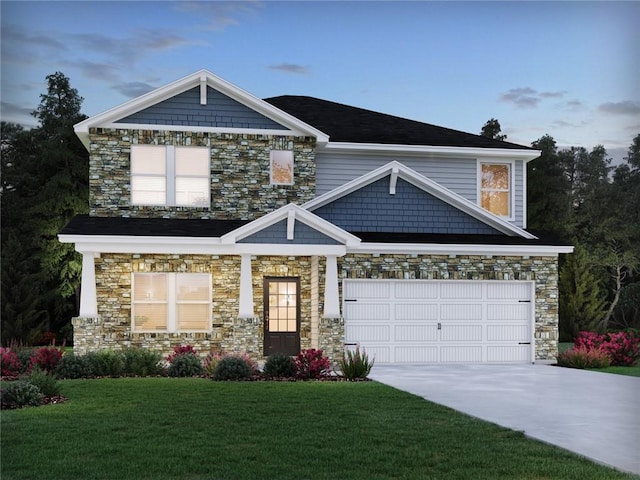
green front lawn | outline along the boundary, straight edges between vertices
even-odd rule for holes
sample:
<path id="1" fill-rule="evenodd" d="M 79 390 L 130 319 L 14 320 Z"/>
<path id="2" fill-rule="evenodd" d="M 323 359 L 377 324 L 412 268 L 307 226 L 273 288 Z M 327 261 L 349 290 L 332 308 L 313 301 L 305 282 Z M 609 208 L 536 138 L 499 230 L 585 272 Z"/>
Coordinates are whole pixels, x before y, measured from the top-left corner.
<path id="1" fill-rule="evenodd" d="M 461 414 L 375 382 L 260 382 L 230 383 L 196 379 L 149 378 L 139 379 L 112 379 L 63 381 L 63 393 L 70 399 L 64 404 L 1 412 L 1 479 L 381 479 L 395 478 L 500 479 L 612 479 L 635 478 L 591 462 L 566 451 L 526 438 L 522 433 L 508 430 Z"/>
<path id="2" fill-rule="evenodd" d="M 593 369 L 592 371 L 607 373 L 640 377 L 640 364 L 637 364 L 633 366 L 613 366 L 601 369 Z"/>

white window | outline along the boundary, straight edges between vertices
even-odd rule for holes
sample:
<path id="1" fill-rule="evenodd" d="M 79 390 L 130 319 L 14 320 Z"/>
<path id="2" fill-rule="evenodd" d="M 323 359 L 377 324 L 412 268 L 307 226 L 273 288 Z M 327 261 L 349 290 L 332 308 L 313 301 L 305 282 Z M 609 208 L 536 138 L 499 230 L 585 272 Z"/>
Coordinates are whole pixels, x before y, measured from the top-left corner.
<path id="1" fill-rule="evenodd" d="M 132 331 L 145 332 L 176 332 L 211 331 L 211 283 L 209 274 L 175 273 L 134 273 L 132 281 Z"/>
<path id="2" fill-rule="evenodd" d="M 206 207 L 210 206 L 210 155 L 208 147 L 190 147 L 147 145 L 132 145 L 131 150 L 131 200 L 133 205 L 156 205 Z"/>
<path id="3" fill-rule="evenodd" d="M 292 185 L 294 182 L 294 160 L 293 151 L 287 150 L 272 150 L 270 156 L 270 183 L 273 185 Z"/>
<path id="4" fill-rule="evenodd" d="M 479 194 L 481 207 L 496 215 L 511 219 L 513 215 L 513 172 L 511 163 L 481 163 L 479 165 Z"/>

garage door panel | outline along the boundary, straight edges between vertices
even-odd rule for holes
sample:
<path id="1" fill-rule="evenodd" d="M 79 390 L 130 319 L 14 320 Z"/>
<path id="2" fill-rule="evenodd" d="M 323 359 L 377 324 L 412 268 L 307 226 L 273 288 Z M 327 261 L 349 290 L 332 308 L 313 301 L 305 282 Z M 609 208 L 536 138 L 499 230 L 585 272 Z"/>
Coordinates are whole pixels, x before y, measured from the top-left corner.
<path id="1" fill-rule="evenodd" d="M 394 331 L 394 340 L 397 342 L 409 342 L 432 341 L 437 341 L 437 332 L 438 332 L 436 324 L 424 324 L 422 325 L 396 325 Z"/>
<path id="2" fill-rule="evenodd" d="M 479 321 L 482 320 L 482 304 L 441 304 L 441 319 L 444 321 L 453 320 L 458 321 L 471 320 L 475 320 Z"/>
<path id="3" fill-rule="evenodd" d="M 395 304 L 394 314 L 395 312 L 395 319 L 399 321 L 414 320 L 421 320 L 426 321 L 430 320 L 435 321 L 438 319 L 438 304 L 421 304 L 409 303 L 403 304 Z"/>
<path id="4" fill-rule="evenodd" d="M 487 299 L 514 300 L 529 299 L 530 293 L 530 284 L 526 283 L 512 282 L 495 282 L 486 284 L 487 292 Z"/>
<path id="5" fill-rule="evenodd" d="M 530 353 L 528 345 L 524 345 L 520 346 L 487 346 L 487 362 L 506 363 L 523 363 L 528 361 Z"/>
<path id="6" fill-rule="evenodd" d="M 391 297 L 391 284 L 383 281 L 377 282 L 354 282 L 348 283 L 348 287 L 345 293 L 345 298 L 374 299 L 386 299 Z"/>
<path id="7" fill-rule="evenodd" d="M 375 360 L 375 363 L 391 363 L 391 358 L 390 354 L 391 352 L 391 348 L 387 346 L 369 346 L 365 349 L 369 358 Z"/>
<path id="8" fill-rule="evenodd" d="M 345 315 L 349 320 L 358 321 L 364 320 L 367 321 L 376 321 L 387 322 L 390 317 L 390 304 L 379 304 L 355 303 L 348 302 L 345 307 Z"/>
<path id="9" fill-rule="evenodd" d="M 402 283 L 396 283 L 394 291 L 395 298 L 402 299 L 434 299 L 438 298 L 438 284 L 416 281 L 418 282 Z"/>
<path id="10" fill-rule="evenodd" d="M 445 363 L 478 363 L 482 361 L 482 346 L 444 346 L 440 348 L 440 362 Z"/>
<path id="11" fill-rule="evenodd" d="M 414 347 L 395 347 L 394 352 L 395 362 L 400 363 L 438 363 L 438 348 L 434 346 L 416 346 Z"/>
<path id="12" fill-rule="evenodd" d="M 525 341 L 523 342 L 529 341 L 530 333 L 529 335 L 530 330 L 528 325 L 487 325 L 487 341 L 512 341 L 516 342 Z"/>
<path id="13" fill-rule="evenodd" d="M 505 321 L 521 320 L 525 321 L 528 320 L 530 312 L 530 305 L 527 303 L 519 303 L 515 304 L 487 304 L 487 321 Z"/>
<path id="14" fill-rule="evenodd" d="M 347 327 L 345 331 L 346 342 L 348 343 L 379 342 L 389 342 L 392 340 L 390 336 L 391 327 L 387 325 L 362 324 L 360 325 L 352 325 Z"/>
<path id="15" fill-rule="evenodd" d="M 443 325 L 441 331 L 441 341 L 469 341 L 482 342 L 482 325 L 472 325 L 466 324 L 464 325 Z"/>
<path id="16" fill-rule="evenodd" d="M 440 284 L 440 298 L 445 299 L 483 299 L 482 284 L 478 282 L 446 282 Z"/>

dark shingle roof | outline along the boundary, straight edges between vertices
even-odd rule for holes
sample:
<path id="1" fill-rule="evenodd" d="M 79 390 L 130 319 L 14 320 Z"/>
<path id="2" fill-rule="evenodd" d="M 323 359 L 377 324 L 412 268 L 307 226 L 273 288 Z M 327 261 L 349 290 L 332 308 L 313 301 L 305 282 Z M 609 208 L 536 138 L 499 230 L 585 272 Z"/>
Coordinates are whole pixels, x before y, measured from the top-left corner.
<path id="1" fill-rule="evenodd" d="M 218 220 L 184 219 L 146 218 L 99 217 L 84 215 L 78 215 L 73 218 L 63 229 L 60 233 L 70 235 L 98 235 L 131 236 L 155 236 L 178 237 L 219 237 L 240 227 L 250 221 L 244 220 Z"/>
<path id="2" fill-rule="evenodd" d="M 530 149 L 528 147 L 433 125 L 390 115 L 311 97 L 286 95 L 264 99 L 267 102 L 330 136 L 330 142 L 341 142 L 440 146 L 487 148 L 518 149 Z"/>

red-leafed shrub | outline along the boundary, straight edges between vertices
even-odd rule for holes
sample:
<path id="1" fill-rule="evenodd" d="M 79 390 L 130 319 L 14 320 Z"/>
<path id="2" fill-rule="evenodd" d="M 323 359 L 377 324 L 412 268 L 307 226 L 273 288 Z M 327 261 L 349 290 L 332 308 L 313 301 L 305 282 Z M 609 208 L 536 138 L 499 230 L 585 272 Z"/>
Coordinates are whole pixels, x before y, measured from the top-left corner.
<path id="1" fill-rule="evenodd" d="M 30 361 L 31 363 L 31 368 L 37 367 L 50 373 L 54 372 L 63 354 L 60 349 L 53 347 L 43 347 L 34 351 Z"/>
<path id="2" fill-rule="evenodd" d="M 16 377 L 20 374 L 21 368 L 21 363 L 17 354 L 9 348 L 0 347 L 0 374 L 4 377 Z"/>
<path id="3" fill-rule="evenodd" d="M 171 365 L 177 356 L 189 354 L 197 356 L 198 354 L 194 347 L 191 345 L 179 345 L 174 348 L 174 352 L 166 358 L 167 362 Z"/>
<path id="4" fill-rule="evenodd" d="M 582 369 L 590 369 L 605 368 L 611 366 L 611 360 L 605 351 L 600 349 L 589 349 L 585 347 L 574 347 L 559 354 L 557 360 L 559 366 Z"/>
<path id="5" fill-rule="evenodd" d="M 574 343 L 574 348 L 579 349 L 585 349 L 590 350 L 595 349 L 599 349 L 601 345 L 604 340 L 604 335 L 599 334 L 595 332 L 587 331 L 580 331 L 575 338 Z"/>
<path id="6" fill-rule="evenodd" d="M 300 379 L 319 379 L 329 375 L 331 371 L 331 367 L 329 359 L 323 355 L 323 351 L 315 349 L 309 349 L 305 350 L 302 350 L 297 356 L 295 360 L 296 377 Z"/>

